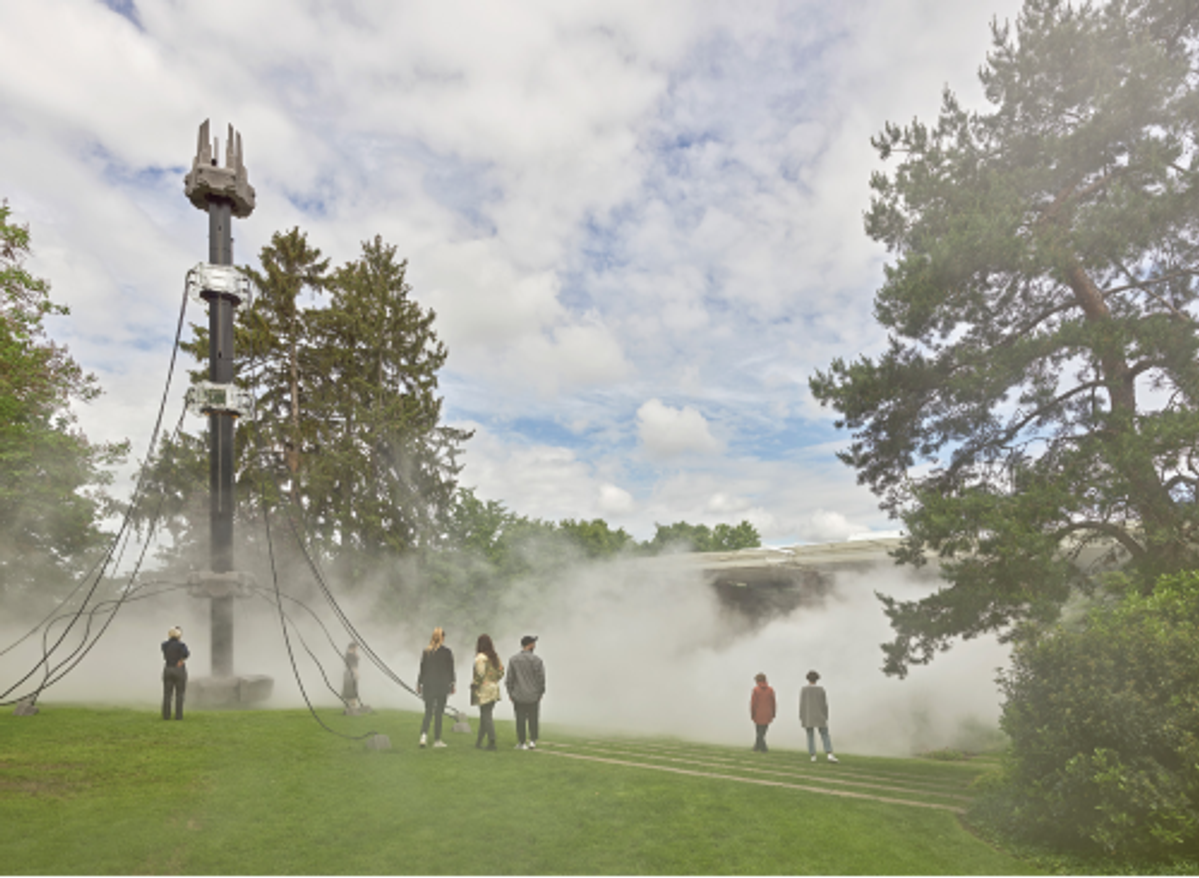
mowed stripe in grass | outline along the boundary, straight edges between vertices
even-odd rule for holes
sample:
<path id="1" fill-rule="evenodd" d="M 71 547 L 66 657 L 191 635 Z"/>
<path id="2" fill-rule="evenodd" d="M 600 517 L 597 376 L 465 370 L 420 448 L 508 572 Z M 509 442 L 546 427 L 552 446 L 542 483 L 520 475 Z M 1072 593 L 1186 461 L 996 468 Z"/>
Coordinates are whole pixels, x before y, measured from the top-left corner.
<path id="1" fill-rule="evenodd" d="M 8 874 L 966 874 L 1028 873 L 1030 867 L 971 836 L 952 812 L 712 777 L 552 756 L 549 752 L 514 751 L 512 723 L 499 721 L 500 751 L 475 750 L 472 735 L 447 735 L 449 749 L 418 749 L 420 714 L 393 710 L 355 719 L 322 712 L 329 725 L 349 734 L 376 731 L 390 736 L 393 749 L 376 752 L 322 730 L 305 711 L 192 712 L 183 723 L 164 723 L 150 711 L 45 704 L 37 717 L 0 716 L 0 858 Z M 553 725 L 543 731 L 546 743 L 581 744 L 590 738 Z"/>
<path id="2" fill-rule="evenodd" d="M 814 763 L 806 752 L 772 749 L 767 755 L 729 748 L 714 750 L 709 746 L 691 746 L 684 743 L 665 745 L 650 741 L 622 738 L 589 742 L 597 746 L 612 747 L 648 755 L 693 760 L 723 767 L 752 769 L 764 766 L 809 779 L 837 778 L 842 782 L 925 792 L 932 794 L 973 799 L 970 788 L 975 778 L 990 767 L 986 764 L 978 764 L 947 777 L 930 776 L 921 769 L 940 767 L 925 760 L 902 760 L 912 765 L 911 772 L 890 772 L 858 767 L 863 758 L 873 761 L 872 757 L 846 756 L 837 763 L 829 763 L 822 753 Z"/>
<path id="3" fill-rule="evenodd" d="M 852 755 L 838 763 L 835 770 L 841 775 L 889 782 L 950 792 L 967 790 L 976 777 L 990 768 L 992 762 L 986 759 L 945 762 L 910 758 L 906 759 Z M 663 753 L 680 754 L 719 761 L 736 761 L 750 764 L 764 757 L 749 750 L 679 741 L 666 742 L 617 736 L 604 742 L 615 745 L 625 744 Z M 819 754 L 816 763 L 812 763 L 807 752 L 775 747 L 766 758 L 780 758 L 800 770 L 823 771 L 826 760 L 823 753 Z"/>
<path id="4" fill-rule="evenodd" d="M 706 777 L 721 780 L 783 787 L 810 792 L 920 807 L 938 808 L 961 813 L 971 797 L 879 782 L 866 782 L 835 777 L 826 774 L 743 765 L 731 760 L 702 759 L 673 756 L 662 753 L 589 743 L 582 745 L 565 744 L 540 748 L 549 754 Z"/>

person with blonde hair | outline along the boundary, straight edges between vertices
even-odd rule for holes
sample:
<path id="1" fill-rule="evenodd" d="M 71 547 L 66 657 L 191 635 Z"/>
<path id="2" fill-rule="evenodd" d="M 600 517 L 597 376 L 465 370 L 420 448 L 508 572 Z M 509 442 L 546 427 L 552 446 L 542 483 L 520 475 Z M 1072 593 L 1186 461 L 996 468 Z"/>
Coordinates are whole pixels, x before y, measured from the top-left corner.
<path id="1" fill-rule="evenodd" d="M 162 677 L 163 687 L 162 718 L 168 721 L 171 717 L 171 702 L 174 697 L 174 720 L 183 719 L 183 705 L 187 682 L 187 673 L 185 662 L 190 655 L 188 648 L 181 640 L 182 630 L 178 625 L 168 630 L 168 639 L 161 644 L 164 661 L 164 667 Z"/>
<path id="2" fill-rule="evenodd" d="M 447 747 L 441 738 L 443 718 L 448 696 L 455 692 L 455 676 L 453 654 L 445 644 L 445 631 L 440 627 L 435 627 L 429 644 L 423 652 L 417 682 L 417 693 L 425 700 L 425 711 L 418 745 L 423 748 L 427 743 L 427 735 L 431 718 L 434 722 L 434 747 Z"/>
<path id="3" fill-rule="evenodd" d="M 471 688 L 471 704 L 480 706 L 480 725 L 475 747 L 482 748 L 482 742 L 485 735 L 489 738 L 488 750 L 496 750 L 496 734 L 493 715 L 495 706 L 501 698 L 500 682 L 504 676 L 504 667 L 488 634 L 481 634 L 477 641 Z"/>

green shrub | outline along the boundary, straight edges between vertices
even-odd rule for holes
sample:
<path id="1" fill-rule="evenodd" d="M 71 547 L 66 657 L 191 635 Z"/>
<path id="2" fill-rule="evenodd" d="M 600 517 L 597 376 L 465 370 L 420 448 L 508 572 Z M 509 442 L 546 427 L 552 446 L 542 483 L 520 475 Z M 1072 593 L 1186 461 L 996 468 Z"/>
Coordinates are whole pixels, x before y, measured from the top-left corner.
<path id="1" fill-rule="evenodd" d="M 1015 650 L 1012 669 L 999 679 L 1006 698 L 1001 725 L 1012 741 L 1001 786 L 980 805 L 978 815 L 1011 834 L 1066 850 L 1136 857 L 1192 856 L 1199 852 L 1199 572 L 1161 578 L 1151 596 L 1129 595 L 1116 605 L 1094 608 L 1082 625 L 1070 630 L 1059 628 Z"/>

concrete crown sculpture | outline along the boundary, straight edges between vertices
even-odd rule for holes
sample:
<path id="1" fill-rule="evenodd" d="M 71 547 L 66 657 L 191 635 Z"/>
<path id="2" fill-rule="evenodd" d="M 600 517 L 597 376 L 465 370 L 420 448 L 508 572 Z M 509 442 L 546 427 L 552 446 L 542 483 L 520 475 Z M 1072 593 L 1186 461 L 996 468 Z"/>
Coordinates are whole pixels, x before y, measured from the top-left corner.
<path id="1" fill-rule="evenodd" d="M 207 210 L 209 197 L 227 198 L 231 203 L 233 217 L 247 218 L 255 208 L 255 191 L 248 181 L 248 176 L 244 163 L 241 135 L 229 125 L 226 146 L 225 167 L 219 167 L 219 141 L 211 138 L 209 120 L 205 120 L 199 128 L 197 153 L 191 170 L 184 178 L 185 193 L 193 205 L 202 210 Z"/>

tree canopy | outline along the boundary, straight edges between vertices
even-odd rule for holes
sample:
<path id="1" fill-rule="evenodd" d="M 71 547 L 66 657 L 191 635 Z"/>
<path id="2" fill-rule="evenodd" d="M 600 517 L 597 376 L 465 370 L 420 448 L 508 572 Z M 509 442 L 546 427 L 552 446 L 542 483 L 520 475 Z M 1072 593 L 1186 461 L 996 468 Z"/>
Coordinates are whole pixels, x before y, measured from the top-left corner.
<path id="1" fill-rule="evenodd" d="M 684 521 L 667 525 L 655 524 L 655 536 L 645 546 L 646 551 L 652 553 L 682 549 L 687 551 L 704 552 L 733 551 L 746 548 L 760 547 L 760 535 L 750 522 L 744 520 L 737 525 L 721 523 L 711 528 L 704 524 L 692 525 Z"/>
<path id="2" fill-rule="evenodd" d="M 238 309 L 235 328 L 236 381 L 256 398 L 256 416 L 237 425 L 237 483 L 243 500 L 261 493 L 271 505 L 286 502 L 351 578 L 380 554 L 398 553 L 440 540 L 456 488 L 457 454 L 470 433 L 442 425 L 437 373 L 448 355 L 433 328 L 435 314 L 413 301 L 405 278 L 407 263 L 396 258 L 396 248 L 377 238 L 363 243 L 360 257 L 334 270 L 298 228 L 275 234 L 259 255 L 260 269 L 243 268 L 257 290 L 252 306 Z M 203 521 L 196 499 L 208 496 L 201 459 L 207 453 L 204 441 L 185 436 L 158 454 L 150 470 L 152 492 L 171 501 L 164 506 L 178 541 L 188 542 L 183 531 Z M 208 330 L 193 323 L 196 338 L 185 346 L 199 361 L 207 360 Z"/>
<path id="3" fill-rule="evenodd" d="M 1199 432 L 1199 342 L 1194 315 L 1199 228 L 1199 7 L 1170 0 L 1118 0 L 1075 7 L 1056 0 L 1027 0 L 1014 26 L 993 24 L 993 47 L 979 73 L 990 109 L 968 112 L 947 88 L 936 124 L 889 125 L 872 141 L 881 159 L 898 161 L 892 173 L 875 172 L 865 231 L 892 253 L 873 311 L 890 338 L 881 356 L 836 361 L 809 381 L 816 399 L 840 413 L 837 425 L 853 430 L 853 442 L 840 456 L 906 526 L 898 561 L 917 564 L 935 552 L 948 585 L 922 601 L 883 600 L 897 637 L 885 647 L 885 671 L 901 675 L 949 646 L 953 638 L 993 631 L 1012 637 L 1026 620 L 1051 620 L 1081 575 L 1073 560 L 1084 547 L 1111 549 L 1149 584 L 1159 572 L 1181 569 L 1195 560 L 1199 477 L 1193 457 Z"/>
<path id="4" fill-rule="evenodd" d="M 0 593 L 13 597 L 52 591 L 83 574 L 88 552 L 106 539 L 99 522 L 115 508 L 104 487 L 112 482 L 107 467 L 120 462 L 128 444 L 92 444 L 78 428 L 70 403 L 91 401 L 101 393 L 94 375 L 86 374 L 65 348 L 48 337 L 46 318 L 69 314 L 67 308 L 50 300 L 48 281 L 31 275 L 23 263 L 30 253 L 28 228 L 12 222 L 8 202 L 0 202 Z"/>

